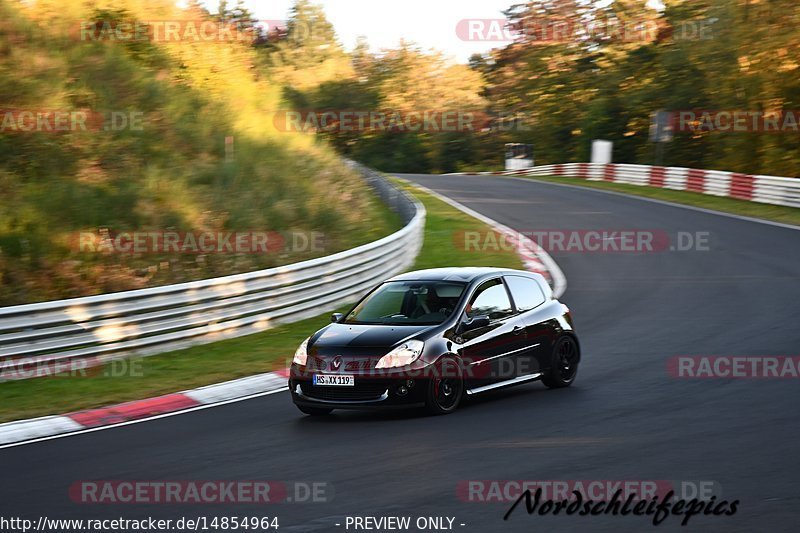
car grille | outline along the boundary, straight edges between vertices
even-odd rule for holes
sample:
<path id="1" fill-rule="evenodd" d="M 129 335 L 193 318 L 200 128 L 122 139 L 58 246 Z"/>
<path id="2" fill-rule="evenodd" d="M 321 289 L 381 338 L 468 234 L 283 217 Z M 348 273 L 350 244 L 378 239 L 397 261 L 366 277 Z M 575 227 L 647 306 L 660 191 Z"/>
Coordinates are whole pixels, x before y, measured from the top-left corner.
<path id="1" fill-rule="evenodd" d="M 342 362 L 345 371 L 350 372 L 355 372 L 369 370 L 373 369 L 378 359 L 354 359 L 352 360 L 346 360 Z M 325 359 L 321 357 L 313 356 L 309 356 L 307 363 L 307 370 L 312 371 L 323 371 L 329 369 L 329 360 L 333 358 Z"/>
<path id="2" fill-rule="evenodd" d="M 358 383 L 353 387 L 324 387 L 314 386 L 309 383 L 302 383 L 301 388 L 303 395 L 315 399 L 331 401 L 378 401 L 387 389 L 386 383 Z"/>

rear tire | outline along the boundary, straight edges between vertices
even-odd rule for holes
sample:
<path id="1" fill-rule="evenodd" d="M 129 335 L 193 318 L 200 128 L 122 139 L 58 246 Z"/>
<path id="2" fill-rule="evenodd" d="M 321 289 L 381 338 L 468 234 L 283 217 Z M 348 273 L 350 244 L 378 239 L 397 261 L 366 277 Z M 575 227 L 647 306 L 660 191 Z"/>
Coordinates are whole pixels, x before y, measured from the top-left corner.
<path id="1" fill-rule="evenodd" d="M 566 335 L 557 340 L 553 350 L 550 369 L 542 379 L 542 382 L 549 388 L 562 388 L 569 387 L 575 380 L 577 374 L 580 357 L 579 347 L 576 340 L 570 336 Z"/>
<path id="2" fill-rule="evenodd" d="M 297 405 L 297 408 L 302 412 L 307 415 L 314 416 L 326 416 L 332 413 L 333 409 L 308 407 Z"/>
<path id="3" fill-rule="evenodd" d="M 464 392 L 464 383 L 463 372 L 459 359 L 447 356 L 442 358 L 437 364 L 434 374 L 429 381 L 426 404 L 426 408 L 429 413 L 435 415 L 442 415 L 451 413 L 457 409 L 462 399 Z"/>

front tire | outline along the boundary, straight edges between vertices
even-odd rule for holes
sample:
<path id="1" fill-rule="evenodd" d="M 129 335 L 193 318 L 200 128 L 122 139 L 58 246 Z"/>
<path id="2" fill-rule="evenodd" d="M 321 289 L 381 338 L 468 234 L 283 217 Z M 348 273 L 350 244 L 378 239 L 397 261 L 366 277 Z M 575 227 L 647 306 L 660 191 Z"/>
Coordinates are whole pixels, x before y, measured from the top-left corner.
<path id="1" fill-rule="evenodd" d="M 308 407 L 297 405 L 297 408 L 302 412 L 307 415 L 314 416 L 326 416 L 332 413 L 333 409 Z"/>
<path id="2" fill-rule="evenodd" d="M 460 361 L 452 357 L 443 357 L 436 366 L 436 370 L 429 381 L 426 405 L 427 410 L 430 414 L 437 415 L 449 414 L 457 409 L 462 399 L 465 390 L 463 372 Z"/>
<path id="3" fill-rule="evenodd" d="M 546 375 L 542 378 L 542 382 L 549 388 L 562 388 L 569 387 L 575 380 L 577 374 L 580 357 L 579 347 L 576 340 L 572 337 L 567 335 L 560 338 L 554 345 L 550 368 Z"/>

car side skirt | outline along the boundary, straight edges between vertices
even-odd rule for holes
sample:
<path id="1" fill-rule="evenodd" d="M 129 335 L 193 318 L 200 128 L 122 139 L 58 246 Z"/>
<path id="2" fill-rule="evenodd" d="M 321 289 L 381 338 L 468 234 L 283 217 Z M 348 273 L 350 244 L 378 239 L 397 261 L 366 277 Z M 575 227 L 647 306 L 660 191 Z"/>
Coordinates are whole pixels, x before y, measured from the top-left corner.
<path id="1" fill-rule="evenodd" d="M 536 373 L 524 376 L 521 376 L 508 380 L 483 386 L 466 390 L 467 395 L 473 395 L 488 391 L 520 384 L 538 380 L 543 376 L 543 373 Z"/>

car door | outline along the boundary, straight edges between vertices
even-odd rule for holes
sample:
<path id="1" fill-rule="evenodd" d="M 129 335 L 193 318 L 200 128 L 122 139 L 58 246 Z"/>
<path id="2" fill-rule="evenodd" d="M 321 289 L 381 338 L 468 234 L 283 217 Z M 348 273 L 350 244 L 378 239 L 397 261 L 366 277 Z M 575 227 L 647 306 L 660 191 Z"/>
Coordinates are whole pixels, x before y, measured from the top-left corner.
<path id="1" fill-rule="evenodd" d="M 526 333 L 525 328 L 514 309 L 506 287 L 500 276 L 482 283 L 471 296 L 465 309 L 466 319 L 486 315 L 491 320 L 488 326 L 464 332 L 459 336 L 463 344 L 459 352 L 467 366 L 466 370 L 470 388 L 474 388 L 512 379 L 518 375 L 515 356 L 519 349 L 527 343 L 525 339 Z"/>
<path id="2" fill-rule="evenodd" d="M 542 370 L 542 362 L 549 356 L 548 351 L 551 341 L 551 314 L 545 310 L 546 297 L 537 280 L 525 276 L 505 275 L 504 279 L 512 297 L 516 310 L 519 314 L 519 319 L 526 331 L 525 338 L 526 349 L 518 352 L 518 371 L 520 376 L 538 373 Z"/>

